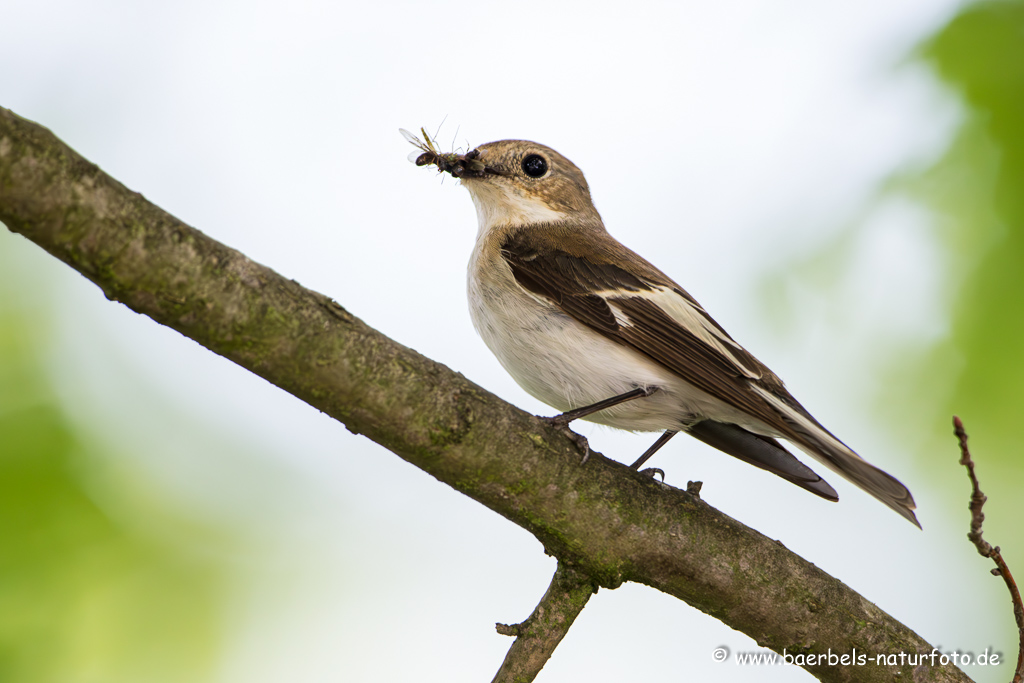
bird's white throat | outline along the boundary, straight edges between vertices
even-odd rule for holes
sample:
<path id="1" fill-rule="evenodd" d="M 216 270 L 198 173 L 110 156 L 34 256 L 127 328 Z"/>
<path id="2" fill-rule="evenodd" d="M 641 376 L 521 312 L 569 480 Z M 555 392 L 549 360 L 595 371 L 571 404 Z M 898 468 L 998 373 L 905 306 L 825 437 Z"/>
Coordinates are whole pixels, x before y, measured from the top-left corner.
<path id="1" fill-rule="evenodd" d="M 477 212 L 479 229 L 478 238 L 494 226 L 503 225 L 528 225 L 564 221 L 569 217 L 563 212 L 553 209 L 540 197 L 526 193 L 514 186 L 483 181 L 470 180 L 463 182 L 470 194 Z"/>

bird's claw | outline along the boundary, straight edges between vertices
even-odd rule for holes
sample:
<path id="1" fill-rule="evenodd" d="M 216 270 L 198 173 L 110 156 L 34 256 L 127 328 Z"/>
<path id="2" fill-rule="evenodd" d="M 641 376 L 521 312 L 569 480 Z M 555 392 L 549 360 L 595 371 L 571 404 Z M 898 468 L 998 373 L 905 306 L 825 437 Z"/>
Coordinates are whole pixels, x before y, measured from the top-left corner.
<path id="1" fill-rule="evenodd" d="M 588 461 L 590 453 L 589 443 L 585 436 L 573 433 L 573 438 L 577 445 L 583 452 L 583 456 L 579 465 L 584 465 Z"/>
<path id="2" fill-rule="evenodd" d="M 590 453 L 589 443 L 587 438 L 575 432 L 568 427 L 569 420 L 565 419 L 564 414 L 551 417 L 543 417 L 542 419 L 548 422 L 561 431 L 572 440 L 583 453 L 582 459 L 580 463 L 582 465 L 588 461 Z"/>

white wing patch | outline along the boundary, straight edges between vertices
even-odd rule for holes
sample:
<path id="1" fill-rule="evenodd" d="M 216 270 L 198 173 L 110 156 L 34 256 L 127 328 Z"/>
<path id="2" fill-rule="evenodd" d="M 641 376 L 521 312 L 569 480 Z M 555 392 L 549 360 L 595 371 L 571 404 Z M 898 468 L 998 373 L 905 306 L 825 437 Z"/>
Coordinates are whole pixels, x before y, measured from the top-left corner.
<path id="1" fill-rule="evenodd" d="M 620 325 L 629 326 L 634 324 L 608 299 L 631 297 L 644 298 L 656 305 L 673 320 L 730 360 L 747 378 L 755 380 L 762 378 L 762 373 L 740 361 L 731 349 L 743 349 L 738 344 L 726 336 L 710 322 L 700 309 L 671 289 L 659 285 L 652 290 L 631 292 L 617 291 L 603 291 L 594 293 L 606 301 Z"/>
<path id="2" fill-rule="evenodd" d="M 617 324 L 623 327 L 633 327 L 633 321 L 614 303 L 605 299 L 606 303 L 613 314 Z M 598 293 L 599 296 L 603 296 L 603 293 Z"/>

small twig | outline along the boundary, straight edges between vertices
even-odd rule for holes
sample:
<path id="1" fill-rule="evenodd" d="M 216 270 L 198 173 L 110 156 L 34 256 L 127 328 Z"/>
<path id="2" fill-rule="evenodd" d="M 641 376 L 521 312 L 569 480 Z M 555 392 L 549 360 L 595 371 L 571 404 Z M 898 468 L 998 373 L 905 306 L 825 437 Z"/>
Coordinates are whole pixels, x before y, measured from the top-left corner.
<path id="1" fill-rule="evenodd" d="M 959 440 L 961 455 L 960 464 L 966 467 L 972 486 L 972 492 L 969 508 L 971 512 L 971 525 L 968 538 L 983 557 L 991 558 L 998 567 L 990 572 L 1003 578 L 1011 595 L 1015 620 L 1018 628 L 1019 644 L 1017 667 L 1011 683 L 1022 683 L 1024 679 L 1024 604 L 1017 586 L 998 546 L 994 547 L 982 538 L 982 525 L 985 518 L 982 509 L 987 498 L 980 489 L 967 443 L 968 438 L 961 420 L 954 415 L 955 433 Z"/>
<path id="2" fill-rule="evenodd" d="M 534 679 L 548 660 L 596 589 L 591 578 L 559 562 L 551 584 L 532 614 L 522 623 L 513 625 L 495 624 L 498 633 L 517 637 L 491 683 L 528 683 Z"/>

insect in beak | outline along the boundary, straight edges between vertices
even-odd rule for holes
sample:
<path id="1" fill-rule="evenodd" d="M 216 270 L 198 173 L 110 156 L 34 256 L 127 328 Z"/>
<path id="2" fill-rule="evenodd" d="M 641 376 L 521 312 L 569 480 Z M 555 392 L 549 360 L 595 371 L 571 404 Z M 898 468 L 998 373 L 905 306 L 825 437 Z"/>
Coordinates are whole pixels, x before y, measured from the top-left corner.
<path id="1" fill-rule="evenodd" d="M 398 129 L 407 141 L 419 149 L 420 153 L 414 152 L 410 154 L 409 159 L 418 166 L 435 165 L 442 172 L 446 172 L 457 178 L 477 178 L 486 175 L 504 175 L 499 170 L 485 165 L 479 158 L 479 150 L 472 150 L 466 154 L 446 153 L 441 153 L 436 146 L 436 140 L 432 140 L 425 129 L 421 127 L 422 139 L 404 129 Z"/>

